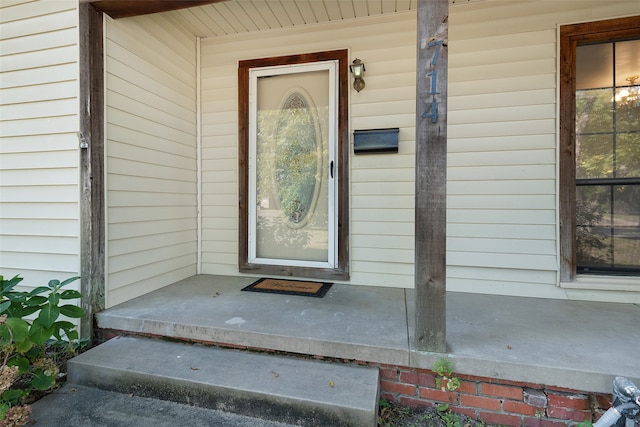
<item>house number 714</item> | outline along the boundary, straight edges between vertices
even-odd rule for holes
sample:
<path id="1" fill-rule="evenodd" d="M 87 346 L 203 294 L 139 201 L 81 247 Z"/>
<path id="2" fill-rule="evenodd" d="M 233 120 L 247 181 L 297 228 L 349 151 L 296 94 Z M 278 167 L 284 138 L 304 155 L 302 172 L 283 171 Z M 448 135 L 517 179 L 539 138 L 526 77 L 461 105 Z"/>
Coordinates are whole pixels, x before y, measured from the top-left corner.
<path id="1" fill-rule="evenodd" d="M 433 70 L 425 75 L 430 78 L 431 85 L 430 90 L 428 94 L 433 96 L 433 98 L 428 110 L 420 116 L 423 118 L 431 118 L 431 123 L 436 123 L 438 116 L 438 104 L 435 98 L 435 95 L 439 94 L 436 89 L 437 85 L 437 70 Z M 431 61 L 431 65 L 435 66 L 438 60 L 439 56 L 440 50 L 443 44 L 443 40 L 435 40 L 427 42 L 427 48 L 434 47 L 435 45 L 436 49 Z"/>

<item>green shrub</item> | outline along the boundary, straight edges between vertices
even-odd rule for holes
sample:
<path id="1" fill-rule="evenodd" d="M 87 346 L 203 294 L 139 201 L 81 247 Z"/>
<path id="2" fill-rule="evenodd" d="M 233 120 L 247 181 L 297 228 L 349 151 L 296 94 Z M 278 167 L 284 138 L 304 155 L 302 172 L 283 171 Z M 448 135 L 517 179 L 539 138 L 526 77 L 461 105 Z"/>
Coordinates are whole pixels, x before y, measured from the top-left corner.
<path id="1" fill-rule="evenodd" d="M 80 277 L 73 277 L 63 281 L 55 280 L 49 281 L 48 286 L 41 286 L 27 292 L 13 290 L 23 280 L 18 275 L 7 281 L 0 275 L 0 368 L 0 420 L 8 421 L 10 417 L 17 420 L 12 425 L 21 425 L 28 417 L 29 407 L 23 406 L 31 392 L 51 390 L 55 385 L 58 374 L 58 368 L 54 360 L 47 356 L 47 348 L 53 337 L 55 342 L 66 342 L 69 347 L 79 338 L 75 325 L 69 321 L 60 319 L 60 315 L 69 318 L 81 318 L 84 313 L 80 307 L 70 304 L 60 304 L 66 300 L 78 299 L 82 296 L 78 291 L 61 289 Z"/>

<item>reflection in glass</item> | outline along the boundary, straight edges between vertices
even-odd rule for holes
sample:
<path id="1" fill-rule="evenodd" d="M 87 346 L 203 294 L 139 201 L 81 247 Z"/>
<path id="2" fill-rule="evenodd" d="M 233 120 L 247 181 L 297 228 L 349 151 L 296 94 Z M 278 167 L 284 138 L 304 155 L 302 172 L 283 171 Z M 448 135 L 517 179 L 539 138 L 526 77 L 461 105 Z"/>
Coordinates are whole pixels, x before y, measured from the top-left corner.
<path id="1" fill-rule="evenodd" d="M 328 71 L 314 71 L 258 78 L 257 135 L 256 142 L 256 257 L 267 259 L 328 262 L 329 232 L 327 168 L 328 148 Z"/>
<path id="2" fill-rule="evenodd" d="M 616 142 L 616 177 L 640 177 L 640 133 L 622 133 L 617 135 Z"/>
<path id="3" fill-rule="evenodd" d="M 623 41 L 582 46 L 577 47 L 576 94 L 576 147 L 576 245 L 577 267 L 579 272 L 597 272 L 621 274 L 637 274 L 640 270 L 640 88 L 640 40 Z"/>
<path id="4" fill-rule="evenodd" d="M 576 189 L 576 220 L 577 264 L 583 267 L 605 267 L 611 265 L 611 213 L 609 207 L 610 192 L 608 187 L 581 186 Z"/>
<path id="5" fill-rule="evenodd" d="M 613 122 L 614 112 L 612 100 L 612 88 L 606 88 L 604 89 L 595 89 L 580 91 L 576 95 L 576 125 L 578 133 L 600 133 L 613 131 Z"/>
<path id="6" fill-rule="evenodd" d="M 613 209 L 614 213 L 613 220 L 613 260 L 615 265 L 625 268 L 632 267 L 638 267 L 640 264 L 640 186 L 613 186 Z"/>
<path id="7" fill-rule="evenodd" d="M 625 41 L 620 41 L 615 43 L 615 86 L 626 86 L 630 84 L 628 78 L 632 76 L 640 74 L 640 55 L 638 54 L 640 51 L 640 40 L 629 40 Z"/>
<path id="8" fill-rule="evenodd" d="M 594 269 L 608 269 L 615 270 L 636 269 L 640 268 L 640 186 L 628 185 L 618 185 L 606 186 L 578 186 L 576 194 L 576 224 L 577 258 L 578 265 L 587 270 Z"/>
<path id="9" fill-rule="evenodd" d="M 611 87 L 614 80 L 613 69 L 612 65 L 613 61 L 613 48 L 611 43 L 604 43 L 602 44 L 597 44 L 578 46 L 576 50 L 576 90 L 582 90 L 587 89 Z"/>
<path id="10" fill-rule="evenodd" d="M 296 228 L 304 225 L 312 212 L 313 206 L 317 198 L 317 190 L 320 184 L 321 164 L 321 153 L 315 123 L 307 101 L 302 94 L 295 92 L 288 97 L 279 113 L 275 144 L 276 163 L 275 167 L 276 197 L 282 213 L 291 226 Z"/>
<path id="11" fill-rule="evenodd" d="M 636 85 L 632 85 L 616 89 L 615 99 L 616 107 L 616 128 L 618 132 L 635 132 L 640 131 L 640 86 Z M 634 83 L 640 76 L 634 76 L 628 79 Z"/>
<path id="12" fill-rule="evenodd" d="M 599 134 L 595 135 L 576 135 L 576 178 L 597 178 L 612 177 L 614 165 L 613 146 L 613 139 L 611 134 Z"/>

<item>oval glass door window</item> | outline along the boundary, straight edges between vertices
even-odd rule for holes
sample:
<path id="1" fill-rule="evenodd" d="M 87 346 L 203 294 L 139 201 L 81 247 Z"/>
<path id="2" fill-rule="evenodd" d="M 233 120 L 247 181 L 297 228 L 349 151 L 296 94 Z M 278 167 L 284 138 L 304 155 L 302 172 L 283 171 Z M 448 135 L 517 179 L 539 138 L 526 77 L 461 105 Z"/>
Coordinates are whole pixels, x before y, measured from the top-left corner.
<path id="1" fill-rule="evenodd" d="M 295 90 L 287 96 L 280 110 L 275 141 L 276 160 L 274 175 L 277 201 L 288 226 L 292 228 L 299 228 L 304 226 L 313 215 L 314 210 L 318 197 L 322 171 L 322 141 L 313 103 L 300 90 Z"/>

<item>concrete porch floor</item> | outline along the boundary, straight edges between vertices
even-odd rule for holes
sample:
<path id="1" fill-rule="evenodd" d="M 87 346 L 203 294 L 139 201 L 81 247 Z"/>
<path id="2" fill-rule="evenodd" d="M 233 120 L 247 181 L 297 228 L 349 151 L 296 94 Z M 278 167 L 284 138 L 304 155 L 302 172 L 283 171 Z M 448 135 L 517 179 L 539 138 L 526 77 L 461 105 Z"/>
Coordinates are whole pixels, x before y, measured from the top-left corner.
<path id="1" fill-rule="evenodd" d="M 429 369 L 444 355 L 416 351 L 413 344 L 414 328 L 414 303 L 412 290 L 334 284 L 324 299 L 240 291 L 257 278 L 198 275 L 101 312 L 96 316 L 99 328 L 248 347 Z M 458 293 L 449 293 L 447 297 L 447 341 L 450 359 L 456 373 L 557 386 L 584 391 L 610 393 L 613 376 L 625 376 L 640 385 L 640 306 L 632 304 L 597 303 Z"/>

